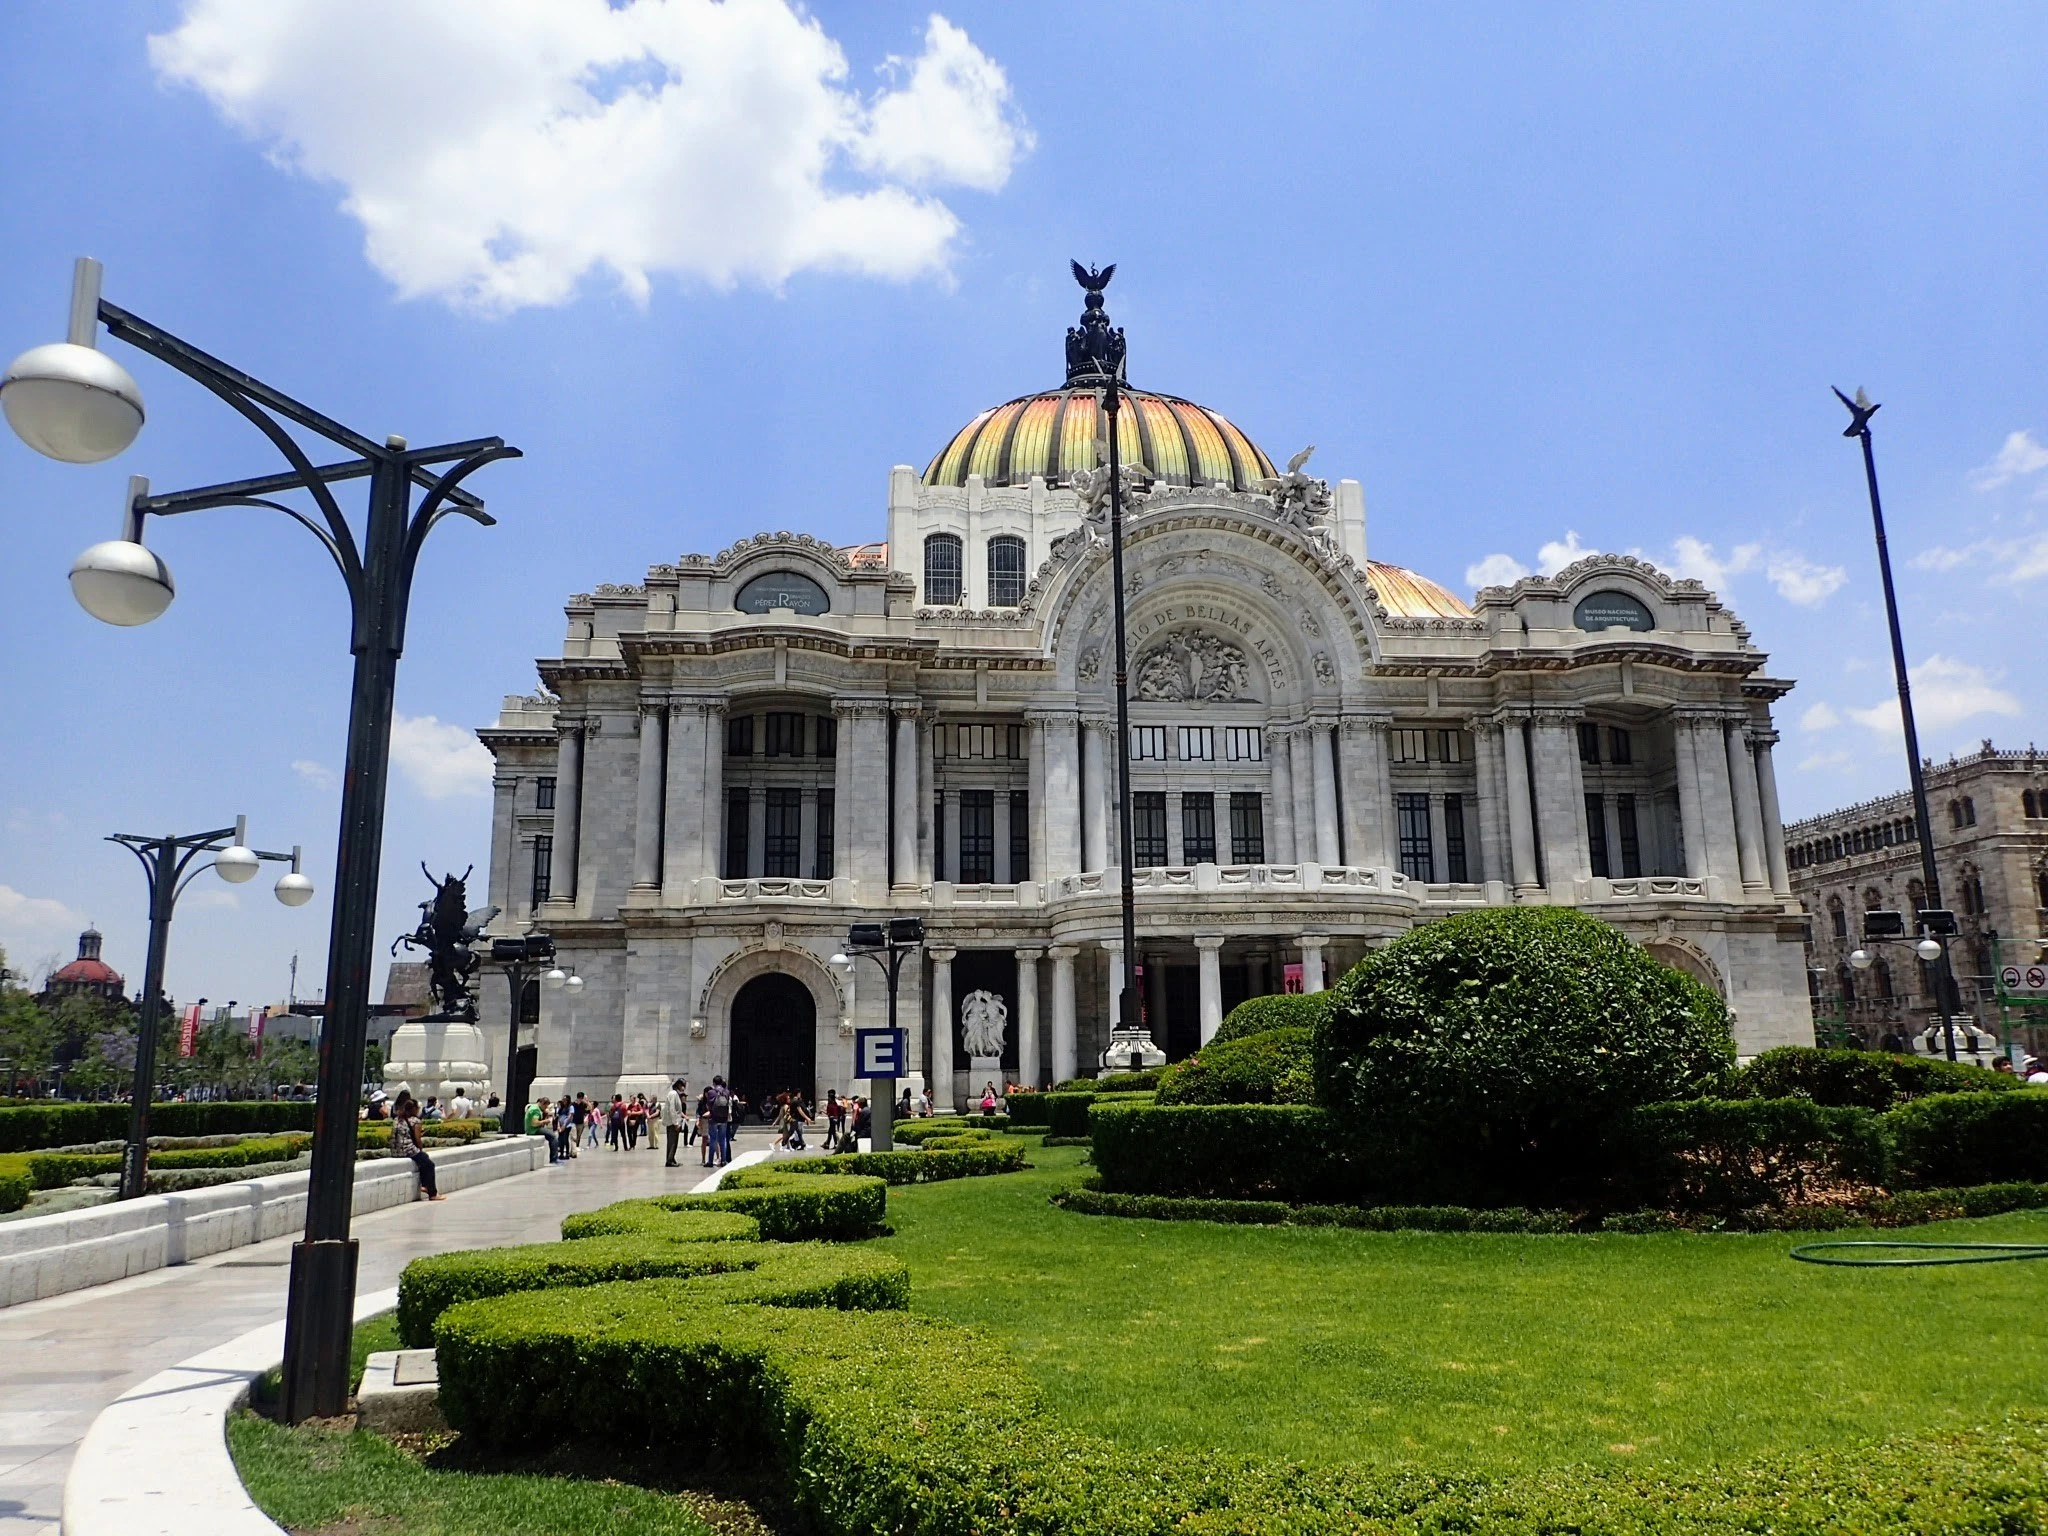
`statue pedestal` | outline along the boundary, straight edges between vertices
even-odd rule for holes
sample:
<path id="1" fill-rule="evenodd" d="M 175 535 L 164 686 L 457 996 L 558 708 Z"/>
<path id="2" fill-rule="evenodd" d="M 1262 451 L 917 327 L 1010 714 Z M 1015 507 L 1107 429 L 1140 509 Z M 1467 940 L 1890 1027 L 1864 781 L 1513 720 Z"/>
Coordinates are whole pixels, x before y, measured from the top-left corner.
<path id="1" fill-rule="evenodd" d="M 1146 1029 L 1119 1029 L 1113 1030 L 1108 1045 L 1099 1058 L 1099 1077 L 1116 1073 L 1162 1067 L 1167 1063 L 1165 1054 L 1154 1042 Z"/>
<path id="2" fill-rule="evenodd" d="M 993 1083 L 1000 1103 L 1005 1087 L 1001 1057 L 976 1056 L 970 1059 L 970 1070 L 965 1076 L 961 1100 L 968 1113 L 980 1113 L 980 1099 L 985 1084 Z"/>
<path id="3" fill-rule="evenodd" d="M 460 1088 L 478 1097 L 491 1078 L 483 1034 L 474 1022 L 464 1019 L 430 1018 L 406 1022 L 393 1031 L 383 1072 L 386 1090 L 394 1095 L 401 1089 L 408 1089 L 420 1098 L 435 1096 L 448 1100 Z"/>

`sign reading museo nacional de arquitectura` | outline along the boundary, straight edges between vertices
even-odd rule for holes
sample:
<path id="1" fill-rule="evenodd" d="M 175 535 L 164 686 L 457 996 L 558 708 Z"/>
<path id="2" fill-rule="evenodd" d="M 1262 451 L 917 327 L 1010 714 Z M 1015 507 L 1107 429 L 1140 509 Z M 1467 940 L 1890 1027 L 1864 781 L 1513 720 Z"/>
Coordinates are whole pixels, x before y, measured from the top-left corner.
<path id="1" fill-rule="evenodd" d="M 1284 471 L 1221 413 L 1144 387 L 1124 390 L 1119 454 L 1133 474 L 1126 521 L 1137 955 L 1120 953 L 1112 684 L 1115 660 L 1104 486 L 1104 377 L 1072 346 L 1066 383 L 978 413 L 924 467 L 890 471 L 885 542 L 838 549 L 803 533 L 760 533 L 569 599 L 561 652 L 539 662 L 540 693 L 512 696 L 482 738 L 497 760 L 490 893 L 505 931 L 545 927 L 585 986 L 530 998 L 536 1093 L 646 1091 L 722 1073 L 753 1103 L 783 1089 L 853 1089 L 853 1032 L 887 1022 L 880 970 L 830 966 L 851 921 L 921 915 L 929 941 L 902 977 L 910 1079 L 943 1103 L 1098 1069 L 1126 964 L 1137 964 L 1151 1037 L 1173 1058 L 1195 1050 L 1237 1000 L 1296 983 L 1315 990 L 1374 946 L 1438 915 L 1512 903 L 1572 905 L 1615 924 L 1728 998 L 1743 1053 L 1811 1039 L 1798 904 L 1791 899 L 1772 762 L 1772 704 L 1789 690 L 1716 595 L 1628 557 L 1599 557 L 1465 601 L 1421 574 L 1369 558 L 1362 487 L 1310 478 L 1299 453 Z M 487 989 L 485 1026 L 503 1063 L 506 997 Z M 1395 524 L 1384 541 L 1426 555 L 1428 540 Z"/>

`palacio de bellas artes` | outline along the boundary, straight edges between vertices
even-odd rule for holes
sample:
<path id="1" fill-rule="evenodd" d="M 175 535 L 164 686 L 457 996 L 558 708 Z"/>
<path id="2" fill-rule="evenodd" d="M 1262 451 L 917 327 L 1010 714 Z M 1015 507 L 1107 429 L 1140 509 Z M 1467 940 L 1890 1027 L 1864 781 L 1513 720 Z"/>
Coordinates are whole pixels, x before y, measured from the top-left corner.
<path id="1" fill-rule="evenodd" d="M 722 1072 L 750 1100 L 790 1087 L 854 1092 L 848 1035 L 887 1018 L 881 978 L 830 964 L 852 922 L 918 915 L 928 936 L 899 993 L 915 1087 L 956 1108 L 994 1084 L 1054 1082 L 1101 1069 L 1130 963 L 1152 1045 L 1174 1060 L 1193 1053 L 1243 997 L 1325 987 L 1369 949 L 1438 915 L 1505 904 L 1571 905 L 1610 922 L 1726 997 L 1741 1055 L 1812 1039 L 1800 909 L 1791 892 L 1774 775 L 1772 706 L 1792 688 L 1715 593 L 1631 557 L 1602 555 L 1463 600 L 1424 574 L 1373 559 L 1362 483 L 1312 478 L 1305 449 L 1283 467 L 1219 411 L 1154 389 L 1135 341 L 1117 422 L 1130 493 L 1124 501 L 1136 955 L 1122 954 L 1105 384 L 1085 332 L 1109 324 L 1098 285 L 1068 343 L 1065 382 L 977 413 L 924 464 L 889 470 L 884 541 L 838 548 L 800 531 L 758 531 L 713 554 L 655 555 L 644 576 L 568 597 L 561 653 L 538 661 L 539 692 L 513 694 L 481 736 L 496 762 L 490 888 L 500 931 L 548 930 L 581 989 L 534 989 L 536 1095 L 640 1093 Z M 506 988 L 485 989 L 489 1061 L 505 1061 Z"/>

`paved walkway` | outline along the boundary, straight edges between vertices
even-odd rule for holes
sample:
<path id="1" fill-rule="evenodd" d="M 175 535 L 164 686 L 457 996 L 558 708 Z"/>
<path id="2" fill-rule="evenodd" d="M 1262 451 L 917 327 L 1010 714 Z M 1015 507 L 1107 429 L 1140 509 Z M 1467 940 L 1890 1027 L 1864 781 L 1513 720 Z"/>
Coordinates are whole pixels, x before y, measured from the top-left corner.
<path id="1" fill-rule="evenodd" d="M 291 1238 L 232 1249 L 204 1260 L 0 1311 L 0 1536 L 57 1536 L 64 1483 L 78 1442 L 101 1410 L 130 1386 L 173 1363 L 283 1317 Z M 359 1289 L 364 1293 L 393 1286 L 410 1259 L 452 1249 L 555 1239 L 563 1216 L 623 1198 L 690 1188 L 706 1176 L 693 1149 L 683 1149 L 681 1167 L 665 1170 L 659 1150 L 643 1148 L 629 1155 L 586 1148 L 575 1161 L 459 1191 L 439 1204 L 423 1203 L 367 1215 L 354 1226 L 361 1243 Z M 767 1151 L 774 1133 L 747 1129 L 736 1136 L 736 1151 Z"/>

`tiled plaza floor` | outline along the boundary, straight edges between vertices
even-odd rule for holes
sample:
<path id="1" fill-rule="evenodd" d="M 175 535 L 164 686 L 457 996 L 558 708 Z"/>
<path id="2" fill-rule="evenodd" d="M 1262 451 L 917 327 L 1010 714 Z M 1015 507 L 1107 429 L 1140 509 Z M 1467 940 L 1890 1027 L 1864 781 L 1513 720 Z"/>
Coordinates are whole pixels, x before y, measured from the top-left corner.
<path id="1" fill-rule="evenodd" d="M 57 1536 L 64 1483 L 76 1446 L 99 1411 L 130 1386 L 179 1360 L 283 1317 L 291 1238 L 233 1249 L 201 1261 L 0 1311 L 0 1536 Z M 354 1227 L 361 1244 L 359 1286 L 363 1293 L 391 1287 L 410 1258 L 451 1249 L 555 1239 L 562 1216 L 622 1198 L 689 1188 L 706 1176 L 694 1148 L 681 1151 L 682 1167 L 665 1170 L 660 1152 L 643 1147 L 630 1155 L 586 1147 L 575 1161 L 462 1190 L 439 1204 L 421 1203 L 366 1215 Z M 751 1129 L 736 1136 L 736 1152 L 768 1148 L 773 1133 Z"/>

